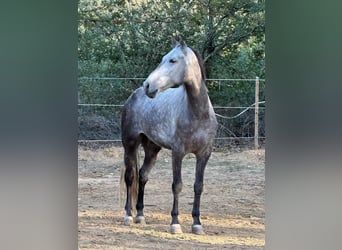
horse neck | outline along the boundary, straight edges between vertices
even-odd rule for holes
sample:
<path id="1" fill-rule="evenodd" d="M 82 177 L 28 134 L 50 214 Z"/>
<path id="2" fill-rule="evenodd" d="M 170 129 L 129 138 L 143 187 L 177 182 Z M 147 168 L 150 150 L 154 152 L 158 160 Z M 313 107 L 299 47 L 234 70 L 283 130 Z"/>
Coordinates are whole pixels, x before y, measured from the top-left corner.
<path id="1" fill-rule="evenodd" d="M 189 106 L 192 112 L 196 117 L 200 119 L 203 118 L 208 118 L 209 116 L 209 100 L 206 87 L 203 79 L 202 78 L 199 82 L 194 80 L 185 82 L 184 84 L 187 93 Z"/>
<path id="2" fill-rule="evenodd" d="M 204 80 L 202 72 L 203 68 L 202 69 L 202 64 L 199 60 L 198 56 L 196 52 L 189 47 L 187 50 L 187 67 L 185 71 L 184 82 L 185 88 L 187 93 L 189 106 L 193 113 L 198 119 L 205 118 L 209 118 L 209 100 L 206 86 Z"/>

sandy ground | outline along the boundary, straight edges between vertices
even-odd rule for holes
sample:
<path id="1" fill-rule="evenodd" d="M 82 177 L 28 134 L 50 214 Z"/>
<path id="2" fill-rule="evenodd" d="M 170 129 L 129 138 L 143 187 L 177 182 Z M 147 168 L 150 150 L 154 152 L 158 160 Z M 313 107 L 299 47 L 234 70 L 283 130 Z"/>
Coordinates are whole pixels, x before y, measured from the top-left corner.
<path id="1" fill-rule="evenodd" d="M 169 233 L 169 225 L 171 220 L 172 196 L 171 186 L 172 182 L 172 172 L 170 152 L 163 149 L 158 156 L 158 160 L 150 175 L 145 192 L 145 225 L 124 226 L 122 223 L 124 215 L 124 203 L 125 195 L 120 194 L 120 174 L 123 163 L 123 151 L 121 147 L 111 147 L 93 150 L 79 148 L 79 195 L 78 199 L 79 235 L 79 249 L 251 249 L 264 249 L 265 239 L 265 213 L 264 209 L 265 183 L 264 175 L 265 165 L 264 159 L 265 155 L 264 150 L 248 150 L 240 152 L 213 152 L 205 171 L 204 189 L 201 202 L 201 221 L 206 234 L 202 235 L 191 234 L 194 172 L 195 160 L 193 155 L 187 155 L 183 161 L 182 175 L 183 179 L 183 187 L 180 197 L 180 218 L 183 234 L 173 235 Z M 139 162 L 143 161 L 143 152 Z"/>

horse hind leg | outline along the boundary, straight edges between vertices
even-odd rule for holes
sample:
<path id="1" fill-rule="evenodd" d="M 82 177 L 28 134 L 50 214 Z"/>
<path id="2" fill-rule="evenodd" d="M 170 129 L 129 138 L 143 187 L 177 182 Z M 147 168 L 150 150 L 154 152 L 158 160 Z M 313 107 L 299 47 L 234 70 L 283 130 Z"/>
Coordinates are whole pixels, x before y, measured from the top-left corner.
<path id="1" fill-rule="evenodd" d="M 128 226 L 132 224 L 133 221 L 132 212 L 133 203 L 136 196 L 135 191 L 136 193 L 136 187 L 138 182 L 137 177 L 138 179 L 137 153 L 137 149 L 139 145 L 139 140 L 131 140 L 127 143 L 124 143 L 124 157 L 125 169 L 124 178 L 126 186 L 126 200 L 125 209 L 126 213 L 124 219 L 123 224 Z"/>
<path id="2" fill-rule="evenodd" d="M 201 224 L 200 219 L 200 202 L 201 196 L 203 189 L 203 185 L 204 171 L 207 163 L 211 154 L 211 150 L 209 150 L 200 155 L 196 155 L 197 160 L 196 161 L 196 173 L 194 187 L 194 200 L 192 213 L 193 221 L 192 229 L 192 233 L 197 234 L 204 234 L 204 231 Z"/>
<path id="3" fill-rule="evenodd" d="M 145 137 L 142 142 L 143 147 L 145 152 L 145 155 L 143 164 L 139 172 L 139 181 L 138 198 L 136 207 L 137 211 L 137 215 L 135 219 L 135 223 L 137 223 L 144 224 L 145 222 L 144 211 L 143 213 L 144 205 L 144 193 L 146 182 L 147 184 L 149 174 L 151 170 L 155 164 L 157 157 L 158 152 L 161 150 L 161 147 L 149 140 Z"/>

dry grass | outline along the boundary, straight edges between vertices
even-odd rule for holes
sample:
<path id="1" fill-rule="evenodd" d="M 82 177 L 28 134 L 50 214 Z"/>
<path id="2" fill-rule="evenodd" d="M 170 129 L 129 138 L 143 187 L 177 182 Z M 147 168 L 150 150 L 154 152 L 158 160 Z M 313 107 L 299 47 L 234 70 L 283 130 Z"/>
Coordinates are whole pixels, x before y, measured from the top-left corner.
<path id="1" fill-rule="evenodd" d="M 205 186 L 201 202 L 202 222 L 206 235 L 194 235 L 190 233 L 192 221 L 191 214 L 193 195 L 194 166 L 195 158 L 191 155 L 184 158 L 183 165 L 183 188 L 180 199 L 180 218 L 183 231 L 182 235 L 173 235 L 169 233 L 170 213 L 172 202 L 172 194 L 171 190 L 172 174 L 170 152 L 165 150 L 160 152 L 155 168 L 151 171 L 150 179 L 146 187 L 145 200 L 145 211 L 146 225 L 134 225 L 129 227 L 122 225 L 124 210 L 119 198 L 119 184 L 123 149 L 114 147 L 94 150 L 79 149 L 79 249 L 223 249 L 264 249 L 264 150 L 250 150 L 236 153 L 224 152 L 214 152 L 208 164 L 205 175 Z"/>

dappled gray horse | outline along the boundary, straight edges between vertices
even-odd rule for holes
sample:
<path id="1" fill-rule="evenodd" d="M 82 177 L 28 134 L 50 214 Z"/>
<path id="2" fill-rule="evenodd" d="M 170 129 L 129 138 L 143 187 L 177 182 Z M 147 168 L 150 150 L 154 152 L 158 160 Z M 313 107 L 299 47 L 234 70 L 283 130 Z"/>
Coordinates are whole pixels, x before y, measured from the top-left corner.
<path id="1" fill-rule="evenodd" d="M 217 123 L 214 111 L 208 96 L 205 81 L 203 62 L 198 53 L 190 48 L 182 41 L 173 41 L 173 49 L 163 57 L 162 61 L 144 82 L 142 87 L 138 88 L 128 99 L 123 108 L 122 119 L 122 141 L 124 149 L 124 160 L 126 169 L 124 175 L 127 191 L 127 196 L 125 208 L 126 212 L 124 224 L 129 225 L 133 222 L 132 207 L 135 199 L 137 199 L 136 207 L 137 211 L 135 223 L 145 223 L 143 208 L 144 188 L 151 170 L 155 163 L 158 152 L 163 147 L 172 150 L 172 159 L 173 177 L 172 190 L 174 198 L 172 212 L 171 233 L 182 233 L 178 218 L 178 208 L 179 194 L 182 188 L 181 166 L 184 156 L 190 152 L 196 155 L 196 170 L 194 188 L 194 200 L 192 214 L 193 219 L 192 232 L 196 234 L 203 234 L 200 218 L 200 200 L 203 187 L 203 179 L 204 171 L 212 150 L 212 145 L 217 129 Z M 137 164 L 137 149 L 141 143 L 145 153 L 143 164 L 139 172 Z"/>

